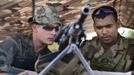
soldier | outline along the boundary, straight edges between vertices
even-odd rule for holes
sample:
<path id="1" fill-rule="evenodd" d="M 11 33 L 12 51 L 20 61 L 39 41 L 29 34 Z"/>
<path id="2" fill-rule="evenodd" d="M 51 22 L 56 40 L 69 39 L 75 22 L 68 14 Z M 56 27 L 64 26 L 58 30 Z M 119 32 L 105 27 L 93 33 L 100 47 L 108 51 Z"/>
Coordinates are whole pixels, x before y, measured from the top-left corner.
<path id="1" fill-rule="evenodd" d="M 130 39 L 127 39 L 119 35 L 118 30 L 119 26 L 117 14 L 116 10 L 112 7 L 108 6 L 101 6 L 94 11 L 92 15 L 92 18 L 94 22 L 94 29 L 97 34 L 97 37 L 95 37 L 91 40 L 88 40 L 83 43 L 81 47 L 82 52 L 84 55 L 87 61 L 90 61 L 90 65 L 93 70 L 95 75 L 134 75 L 134 71 L 133 73 L 134 67 L 134 63 L 133 65 L 134 59 L 134 54 L 133 56 L 134 50 L 134 41 Z M 86 72 L 79 59 L 77 56 L 75 56 L 68 65 L 67 65 L 62 74 L 65 75 L 88 75 L 88 73 Z"/>
<path id="2" fill-rule="evenodd" d="M 54 42 L 59 29 L 62 24 L 62 22 L 60 20 L 59 16 L 53 6 L 47 5 L 44 6 L 40 6 L 36 8 L 35 12 L 34 17 L 29 19 L 29 23 L 31 27 L 32 31 L 32 34 L 28 36 L 19 34 L 19 35 L 12 36 L 8 38 L 0 44 L 0 71 L 1 75 L 4 74 L 13 73 L 11 74 L 16 74 L 20 73 L 20 75 L 26 73 L 36 74 L 38 73 L 34 72 L 35 70 L 39 72 L 40 71 L 39 68 L 40 67 L 38 62 L 40 61 L 38 59 L 42 58 L 44 54 L 45 55 L 51 53 L 51 51 L 46 47 L 49 45 L 53 43 Z M 42 63 L 44 63 L 52 60 L 59 52 L 54 53 L 54 56 L 50 57 L 47 57 L 46 60 L 44 59 L 45 62 Z M 34 67 L 35 64 L 35 69 Z M 35 61 L 37 60 L 37 62 Z M 36 62 L 36 65 L 35 63 Z"/>

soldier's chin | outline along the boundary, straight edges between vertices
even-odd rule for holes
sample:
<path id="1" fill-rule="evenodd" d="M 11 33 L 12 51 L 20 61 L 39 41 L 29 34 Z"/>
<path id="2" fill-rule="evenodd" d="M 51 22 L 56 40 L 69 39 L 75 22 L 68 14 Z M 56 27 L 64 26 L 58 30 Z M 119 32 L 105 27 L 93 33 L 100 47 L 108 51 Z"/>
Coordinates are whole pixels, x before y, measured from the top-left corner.
<path id="1" fill-rule="evenodd" d="M 47 45 L 52 45 L 53 43 L 53 41 L 49 41 L 51 42 L 47 42 Z"/>
<path id="2" fill-rule="evenodd" d="M 103 40 L 102 42 L 105 44 L 110 44 L 112 42 L 109 38 L 109 40 Z"/>

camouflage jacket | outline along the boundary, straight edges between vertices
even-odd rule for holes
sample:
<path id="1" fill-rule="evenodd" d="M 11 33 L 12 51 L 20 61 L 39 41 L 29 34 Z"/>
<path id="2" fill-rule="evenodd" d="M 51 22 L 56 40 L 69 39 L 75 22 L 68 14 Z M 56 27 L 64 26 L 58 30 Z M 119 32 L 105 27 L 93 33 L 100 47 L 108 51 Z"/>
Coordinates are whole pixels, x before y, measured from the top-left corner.
<path id="1" fill-rule="evenodd" d="M 28 70 L 34 70 L 34 65 L 38 55 L 34 50 L 33 44 L 32 42 L 32 38 L 30 35 L 29 37 L 21 35 L 14 35 L 16 36 L 9 37 L 1 43 L 0 44 L 0 70 L 1 72 L 12 73 L 19 73 L 25 70 L 25 69 Z"/>
<path id="2" fill-rule="evenodd" d="M 15 36 L 9 37 L 7 39 L 0 43 L 0 72 L 4 73 L 17 74 L 24 71 L 25 70 L 30 70 L 38 72 L 38 73 L 42 71 L 42 69 L 52 61 L 61 51 L 54 52 L 54 53 L 52 52 L 47 48 L 44 49 L 37 53 L 38 52 L 35 52 L 32 40 L 32 36 L 16 35 Z M 68 63 L 64 63 L 69 59 L 66 59 L 66 56 L 65 58 L 66 60 L 63 59 L 63 61 L 59 61 L 59 63 L 58 63 L 49 71 L 47 75 L 60 75 L 61 72 L 63 68 Z"/>
<path id="3" fill-rule="evenodd" d="M 103 48 L 102 44 L 100 42 L 96 36 L 94 39 L 93 37 L 93 39 L 89 41 L 85 41 L 85 43 L 83 44 L 81 49 L 87 61 L 90 61 L 90 65 L 93 70 L 106 71 L 113 71 L 113 72 L 117 71 L 121 72 L 120 71 L 124 72 L 127 71 L 134 69 L 134 65 L 133 63 L 134 57 L 133 52 L 134 54 L 134 41 L 130 40 L 131 39 L 126 39 L 122 37 L 119 38 L 116 44 L 115 44 L 108 49 L 107 50 Z M 79 58 L 75 56 L 72 60 L 67 66 L 63 73 L 63 75 L 82 75 L 82 74 L 85 70 L 81 63 L 79 62 Z"/>

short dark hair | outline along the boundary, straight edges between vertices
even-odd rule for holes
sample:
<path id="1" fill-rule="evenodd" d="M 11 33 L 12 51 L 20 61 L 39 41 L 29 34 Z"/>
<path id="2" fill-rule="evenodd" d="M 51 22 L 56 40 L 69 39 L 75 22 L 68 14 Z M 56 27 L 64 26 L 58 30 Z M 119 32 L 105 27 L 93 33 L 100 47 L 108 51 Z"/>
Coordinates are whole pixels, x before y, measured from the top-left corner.
<path id="1" fill-rule="evenodd" d="M 108 6 L 102 6 L 100 7 L 95 10 L 94 11 L 92 15 L 92 19 L 94 20 L 94 18 L 102 18 L 102 19 L 109 15 L 113 15 L 113 16 L 116 22 L 117 20 L 118 16 L 117 18 L 117 13 L 116 9 L 112 8 L 114 7 Z"/>
<path id="2" fill-rule="evenodd" d="M 31 25 L 32 24 L 40 24 L 36 22 L 33 17 L 29 17 L 28 19 L 28 23 Z"/>

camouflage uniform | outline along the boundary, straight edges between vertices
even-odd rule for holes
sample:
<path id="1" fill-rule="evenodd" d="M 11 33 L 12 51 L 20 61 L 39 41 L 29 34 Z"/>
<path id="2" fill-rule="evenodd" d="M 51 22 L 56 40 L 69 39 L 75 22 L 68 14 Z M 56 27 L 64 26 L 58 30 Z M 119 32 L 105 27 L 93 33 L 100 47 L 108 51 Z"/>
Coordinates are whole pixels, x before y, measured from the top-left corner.
<path id="1" fill-rule="evenodd" d="M 51 53 L 51 51 L 47 48 L 44 49 L 37 53 L 38 52 L 35 52 L 32 40 L 32 37 L 30 36 L 19 35 L 15 35 L 15 36 L 7 38 L 5 41 L 0 44 L 0 71 L 6 73 L 14 73 L 16 74 L 24 71 L 25 70 L 30 70 L 34 71 L 39 72 L 51 61 L 60 53 L 60 51 L 54 52 L 56 53 Z M 52 68 L 52 70 L 48 73 L 52 75 L 54 75 L 52 74 L 56 75 L 60 73 L 59 71 L 61 71 L 62 67 L 64 67 L 66 63 L 65 63 L 61 61 L 56 65 L 56 66 Z"/>
<path id="2" fill-rule="evenodd" d="M 33 44 L 32 42 L 32 38 L 31 36 L 27 37 L 22 35 L 15 35 L 15 36 L 7 38 L 4 42 L 0 43 L 0 71 L 10 73 L 18 73 L 24 71 L 24 69 L 34 70 L 34 64 L 37 58 L 37 54 L 38 55 L 34 50 Z"/>
<path id="3" fill-rule="evenodd" d="M 133 53 L 134 47 L 134 41 L 126 39 L 120 36 L 116 44 L 115 44 L 108 49 L 104 49 L 102 45 L 98 39 L 97 37 L 96 37 L 89 41 L 86 41 L 82 47 L 82 51 L 87 61 L 90 61 L 90 65 L 93 70 L 108 71 L 116 71 L 120 72 L 121 70 L 121 72 L 128 71 L 134 69 L 133 66 L 134 66 L 133 64 L 134 60 L 133 62 L 134 57 Z M 66 68 L 63 73 L 63 75 L 83 75 L 81 74 L 85 72 L 85 71 L 84 67 L 82 65 L 79 61 L 78 57 L 74 57 L 67 67 Z"/>

